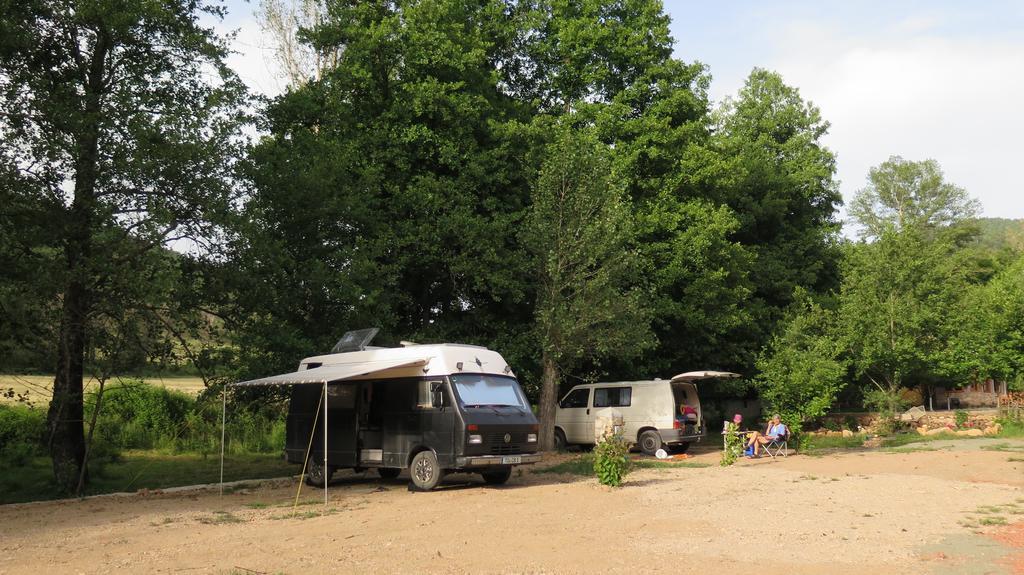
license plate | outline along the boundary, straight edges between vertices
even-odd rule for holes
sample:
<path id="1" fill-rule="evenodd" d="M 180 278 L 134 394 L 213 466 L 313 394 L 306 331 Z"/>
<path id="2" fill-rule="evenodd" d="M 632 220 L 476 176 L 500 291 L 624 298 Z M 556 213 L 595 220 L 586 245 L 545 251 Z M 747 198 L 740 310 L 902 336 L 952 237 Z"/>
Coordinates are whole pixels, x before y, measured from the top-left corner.
<path id="1" fill-rule="evenodd" d="M 521 456 L 503 456 L 501 460 L 501 464 L 521 464 L 522 461 Z"/>

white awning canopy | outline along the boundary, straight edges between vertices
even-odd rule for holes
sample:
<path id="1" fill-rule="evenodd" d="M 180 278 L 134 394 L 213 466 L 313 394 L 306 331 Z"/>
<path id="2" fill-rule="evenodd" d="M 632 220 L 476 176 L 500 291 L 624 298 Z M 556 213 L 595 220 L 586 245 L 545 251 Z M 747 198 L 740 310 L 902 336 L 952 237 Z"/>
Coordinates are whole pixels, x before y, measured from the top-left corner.
<path id="1" fill-rule="evenodd" d="M 738 378 L 742 376 L 738 373 L 714 371 L 695 371 L 691 372 L 687 372 L 676 375 L 671 380 L 671 382 L 690 382 L 704 379 L 721 378 Z"/>
<path id="2" fill-rule="evenodd" d="M 327 384 L 400 368 L 415 367 L 426 365 L 430 361 L 431 357 L 420 357 L 388 360 L 368 361 L 338 364 L 331 364 L 315 368 L 258 379 L 228 384 L 232 386 L 263 386 L 309 384 Z"/>

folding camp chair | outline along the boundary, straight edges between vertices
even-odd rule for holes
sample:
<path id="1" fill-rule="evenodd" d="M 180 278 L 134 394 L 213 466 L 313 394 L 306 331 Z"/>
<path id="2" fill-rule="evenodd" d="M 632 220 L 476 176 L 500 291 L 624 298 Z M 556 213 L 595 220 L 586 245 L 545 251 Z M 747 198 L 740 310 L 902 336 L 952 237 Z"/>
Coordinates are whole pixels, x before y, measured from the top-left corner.
<path id="1" fill-rule="evenodd" d="M 770 440 L 760 447 L 773 459 L 780 455 L 786 458 L 788 450 L 788 441 L 790 437 L 790 433 L 787 427 L 786 433 L 783 435 Z"/>

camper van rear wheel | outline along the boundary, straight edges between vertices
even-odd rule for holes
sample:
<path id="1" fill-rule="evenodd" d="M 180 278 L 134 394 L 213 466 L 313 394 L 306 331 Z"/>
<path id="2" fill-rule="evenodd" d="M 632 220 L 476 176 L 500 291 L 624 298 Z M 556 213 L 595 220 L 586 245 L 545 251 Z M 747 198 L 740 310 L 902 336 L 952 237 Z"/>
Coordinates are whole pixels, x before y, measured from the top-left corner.
<path id="1" fill-rule="evenodd" d="M 416 454 L 411 463 L 410 470 L 410 476 L 413 483 L 416 487 L 422 490 L 431 490 L 439 484 L 442 478 L 443 473 L 438 464 L 437 458 L 433 452 L 429 451 L 423 451 Z"/>
<path id="2" fill-rule="evenodd" d="M 640 435 L 639 440 L 639 446 L 644 453 L 648 455 L 654 455 L 658 450 L 662 448 L 662 440 L 660 434 L 654 430 L 647 430 Z"/>
<path id="3" fill-rule="evenodd" d="M 484 471 L 481 474 L 484 480 L 487 484 L 498 485 L 506 483 L 510 478 L 512 471 L 512 466 L 503 466 L 497 469 Z"/>
<path id="4" fill-rule="evenodd" d="M 319 487 L 323 487 L 325 482 L 329 482 L 334 470 L 333 468 L 328 468 L 325 474 L 322 461 L 317 460 L 315 456 L 309 459 L 307 463 L 306 470 L 305 480 L 308 485 Z"/>
<path id="5" fill-rule="evenodd" d="M 383 479 L 395 479 L 400 475 L 401 469 L 395 468 L 377 468 L 377 472 L 379 476 Z"/>

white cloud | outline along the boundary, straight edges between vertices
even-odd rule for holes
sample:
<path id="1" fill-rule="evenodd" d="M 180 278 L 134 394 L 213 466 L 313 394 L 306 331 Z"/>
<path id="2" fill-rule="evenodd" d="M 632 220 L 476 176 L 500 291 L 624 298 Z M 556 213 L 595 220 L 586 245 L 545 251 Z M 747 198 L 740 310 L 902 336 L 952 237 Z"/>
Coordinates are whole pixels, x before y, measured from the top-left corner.
<path id="1" fill-rule="evenodd" d="M 235 34 L 231 44 L 232 54 L 227 58 L 226 62 L 252 91 L 269 97 L 273 97 L 283 93 L 286 86 L 280 67 L 275 60 L 272 45 L 252 11 L 239 5 L 239 13 L 232 14 L 228 22 L 212 21 L 206 22 L 223 36 Z"/>
<path id="2" fill-rule="evenodd" d="M 843 192 L 848 201 L 864 183 L 869 168 L 896 154 L 912 160 L 935 159 L 943 166 L 948 180 L 965 188 L 971 195 L 980 199 L 988 216 L 1024 218 L 1024 190 L 1017 175 L 1020 134 L 1024 133 L 1024 76 L 1019 73 L 1024 60 L 1024 40 L 934 35 L 935 18 L 899 21 L 891 29 L 856 35 L 829 25 L 804 22 L 787 26 L 776 40 L 777 54 L 768 65 L 782 74 L 787 82 L 800 88 L 803 97 L 816 103 L 833 126 L 826 143 L 837 153 Z"/>

